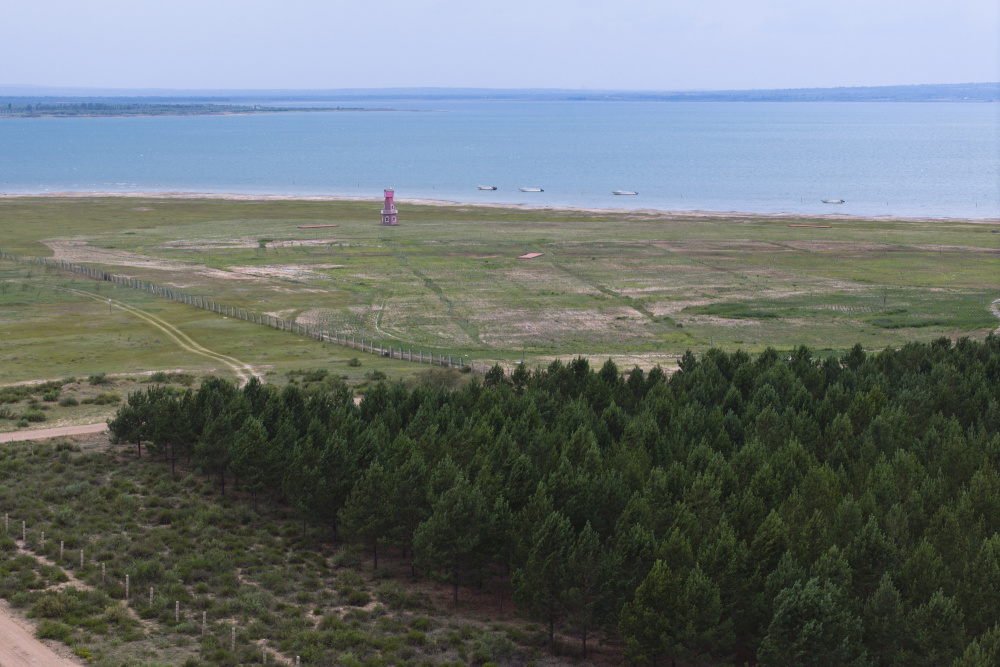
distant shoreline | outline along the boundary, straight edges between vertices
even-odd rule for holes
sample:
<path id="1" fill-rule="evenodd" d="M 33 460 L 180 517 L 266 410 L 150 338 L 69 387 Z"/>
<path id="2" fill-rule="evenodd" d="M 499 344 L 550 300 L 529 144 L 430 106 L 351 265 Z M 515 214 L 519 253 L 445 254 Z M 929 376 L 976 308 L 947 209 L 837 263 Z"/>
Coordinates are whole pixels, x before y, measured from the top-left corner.
<path id="1" fill-rule="evenodd" d="M 285 113 L 350 113 L 416 111 L 412 110 L 388 108 L 329 108 L 321 107 L 285 108 L 272 108 L 264 107 L 257 109 L 247 108 L 243 109 L 221 108 L 217 111 L 209 109 L 192 109 L 180 105 L 175 109 L 158 108 L 149 110 L 94 112 L 65 112 L 44 110 L 39 112 L 6 112 L 0 108 L 0 119 L 47 119 L 100 118 L 143 118 L 166 117 L 196 117 L 269 115 Z"/>
<path id="2" fill-rule="evenodd" d="M 948 222 L 990 225 L 1000 224 L 1000 218 L 931 217 L 917 216 L 869 216 L 834 213 L 811 214 L 793 213 L 761 213 L 730 211 L 639 209 L 533 205 L 478 202 L 464 202 L 419 198 L 396 198 L 397 203 L 429 206 L 452 207 L 467 207 L 537 211 L 575 212 L 596 215 L 609 215 L 638 216 L 668 220 L 684 218 L 750 219 L 813 220 L 920 222 Z M 338 195 L 309 195 L 210 193 L 166 191 L 153 191 L 135 192 L 67 191 L 43 193 L 0 193 L 0 201 L 7 199 L 83 199 L 106 198 L 212 200 L 245 201 L 299 201 L 332 202 L 344 201 L 382 203 L 382 198 Z"/>

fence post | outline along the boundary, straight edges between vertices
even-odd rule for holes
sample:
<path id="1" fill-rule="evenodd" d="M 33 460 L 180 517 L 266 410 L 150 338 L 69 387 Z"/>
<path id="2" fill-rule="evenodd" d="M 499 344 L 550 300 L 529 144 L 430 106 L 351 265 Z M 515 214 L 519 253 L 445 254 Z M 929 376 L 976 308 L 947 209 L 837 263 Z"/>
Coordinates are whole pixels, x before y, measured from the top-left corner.
<path id="1" fill-rule="evenodd" d="M 206 626 L 207 612 L 203 610 L 202 621 L 202 625 L 201 634 L 204 635 L 206 631 Z"/>
<path id="2" fill-rule="evenodd" d="M 130 583 L 128 574 L 126 574 L 125 581 L 125 598 L 126 604 L 127 604 L 129 596 L 129 583 Z"/>
<path id="3" fill-rule="evenodd" d="M 80 551 L 80 568 L 83 569 L 84 565 L 84 551 L 82 548 Z"/>

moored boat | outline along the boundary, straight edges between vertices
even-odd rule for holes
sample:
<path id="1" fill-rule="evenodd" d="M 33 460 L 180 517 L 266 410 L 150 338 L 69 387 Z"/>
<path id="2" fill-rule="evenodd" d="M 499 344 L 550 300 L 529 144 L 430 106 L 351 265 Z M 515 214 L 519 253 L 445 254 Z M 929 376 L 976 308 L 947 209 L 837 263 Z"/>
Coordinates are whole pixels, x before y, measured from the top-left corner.
<path id="1" fill-rule="evenodd" d="M 821 202 L 827 204 L 841 204 L 845 203 L 845 199 L 822 199 Z"/>
<path id="2" fill-rule="evenodd" d="M 616 190 L 611 194 L 616 195 L 637 195 L 638 193 L 637 191 L 629 190 Z"/>
<path id="3" fill-rule="evenodd" d="M 493 191 L 497 190 L 497 186 L 486 186 L 480 185 L 477 189 L 484 191 Z"/>
<path id="4" fill-rule="evenodd" d="M 527 187 L 522 187 L 518 189 L 522 192 L 530 192 L 534 193 L 538 192 L 542 192 L 545 191 L 541 188 Z"/>

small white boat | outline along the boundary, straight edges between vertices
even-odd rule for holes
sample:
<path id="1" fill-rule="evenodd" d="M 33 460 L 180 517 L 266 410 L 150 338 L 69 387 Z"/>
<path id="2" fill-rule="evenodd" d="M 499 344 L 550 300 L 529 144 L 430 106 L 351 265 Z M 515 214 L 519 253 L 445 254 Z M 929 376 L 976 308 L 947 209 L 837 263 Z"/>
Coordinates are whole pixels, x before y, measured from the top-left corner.
<path id="1" fill-rule="evenodd" d="M 530 192 L 535 193 L 545 191 L 541 188 L 527 187 L 523 187 L 518 189 L 522 192 Z"/>
<path id="2" fill-rule="evenodd" d="M 616 190 L 611 194 L 616 195 L 636 195 L 639 193 L 638 192 L 630 190 Z"/>
<path id="3" fill-rule="evenodd" d="M 497 186 L 485 186 L 481 185 L 477 188 L 482 191 L 493 191 L 497 190 Z"/>
<path id="4" fill-rule="evenodd" d="M 822 199 L 821 202 L 827 204 L 841 204 L 845 203 L 845 200 L 841 199 Z"/>

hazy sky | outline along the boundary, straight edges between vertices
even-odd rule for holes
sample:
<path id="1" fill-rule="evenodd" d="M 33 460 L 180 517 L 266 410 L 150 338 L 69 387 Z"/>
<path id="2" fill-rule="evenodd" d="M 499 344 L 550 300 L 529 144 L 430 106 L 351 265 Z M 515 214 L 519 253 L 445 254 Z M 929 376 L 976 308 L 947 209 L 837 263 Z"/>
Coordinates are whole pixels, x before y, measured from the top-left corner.
<path id="1" fill-rule="evenodd" d="M 1000 81 L 1000 1 L 992 0 L 544 0 L 220 0 L 5 0 L 0 8 L 0 84 L 132 88 L 263 88 L 308 89 L 435 86 L 460 87 L 635 89 L 650 90 L 811 87 Z"/>

